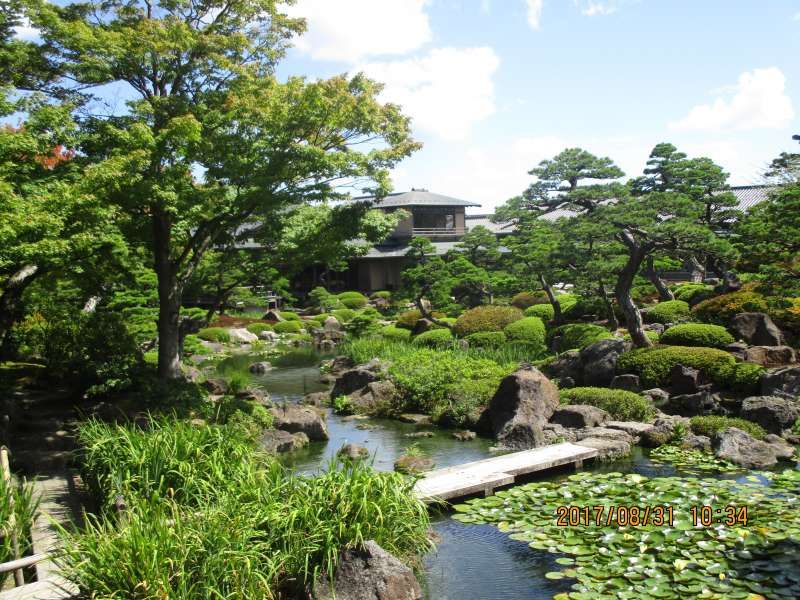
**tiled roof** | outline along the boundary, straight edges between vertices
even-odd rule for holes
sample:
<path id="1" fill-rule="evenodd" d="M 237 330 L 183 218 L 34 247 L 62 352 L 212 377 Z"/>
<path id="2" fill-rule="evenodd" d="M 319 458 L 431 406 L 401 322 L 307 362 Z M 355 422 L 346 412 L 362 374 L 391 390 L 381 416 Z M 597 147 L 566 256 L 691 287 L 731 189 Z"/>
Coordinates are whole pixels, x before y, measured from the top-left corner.
<path id="1" fill-rule="evenodd" d="M 736 196 L 739 203 L 738 208 L 744 212 L 767 199 L 768 195 L 776 186 L 754 185 L 749 186 L 741 186 L 731 187 L 730 190 Z"/>
<path id="2" fill-rule="evenodd" d="M 358 258 L 395 258 L 405 256 L 409 248 L 409 244 L 404 244 L 382 245 L 372 247 L 367 254 Z M 457 241 L 449 241 L 445 242 L 431 242 L 435 249 L 436 255 L 443 255 L 450 250 L 455 248 Z"/>
<path id="3" fill-rule="evenodd" d="M 407 192 L 401 192 L 389 194 L 380 200 L 375 201 L 374 207 L 383 208 L 415 206 L 447 206 L 470 207 L 479 207 L 480 204 L 434 193 L 424 190 L 414 190 Z M 356 198 L 354 200 L 363 200 L 374 199 L 374 197 L 368 196 Z"/>

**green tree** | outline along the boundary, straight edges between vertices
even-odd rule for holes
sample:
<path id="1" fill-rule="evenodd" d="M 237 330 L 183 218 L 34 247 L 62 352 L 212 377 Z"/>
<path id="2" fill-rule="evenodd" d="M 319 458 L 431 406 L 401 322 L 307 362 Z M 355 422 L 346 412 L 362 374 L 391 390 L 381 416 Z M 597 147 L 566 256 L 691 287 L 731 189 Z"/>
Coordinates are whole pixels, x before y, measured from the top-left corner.
<path id="1" fill-rule="evenodd" d="M 432 315 L 426 300 L 435 305 L 441 305 L 449 302 L 450 293 L 453 282 L 445 262 L 442 257 L 436 255 L 435 246 L 425 237 L 415 237 L 410 243 L 406 255 L 411 264 L 401 272 L 404 289 L 412 298 L 422 316 L 437 324 L 450 328 L 450 324 L 438 320 Z"/>
<path id="2" fill-rule="evenodd" d="M 110 84 L 125 85 L 134 95 L 122 113 L 86 119 L 85 128 L 92 134 L 81 150 L 98 164 L 92 171 L 99 195 L 126 214 L 130 239 L 145 240 L 151 249 L 159 296 L 159 374 L 163 379 L 180 376 L 180 308 L 183 289 L 208 250 L 248 223 L 269 221 L 289 206 L 341 197 L 344 184 L 382 193 L 388 189 L 388 169 L 419 146 L 410 139 L 408 122 L 395 106 L 376 101 L 381 86 L 359 75 L 312 82 L 295 77 L 280 83 L 273 74 L 291 36 L 303 31 L 303 22 L 286 17 L 278 0 L 182 1 L 115 0 L 59 7 L 39 0 L 26 0 L 32 20 L 52 49 L 50 60 L 82 88 Z"/>

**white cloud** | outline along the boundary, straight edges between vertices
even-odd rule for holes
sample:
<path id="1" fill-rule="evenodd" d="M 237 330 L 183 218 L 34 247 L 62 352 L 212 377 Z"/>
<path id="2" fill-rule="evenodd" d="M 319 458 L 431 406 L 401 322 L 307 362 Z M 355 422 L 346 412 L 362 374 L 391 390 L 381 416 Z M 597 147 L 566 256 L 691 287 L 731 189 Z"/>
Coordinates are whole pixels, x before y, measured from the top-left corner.
<path id="1" fill-rule="evenodd" d="M 730 98 L 717 97 L 712 104 L 704 104 L 693 107 L 686 117 L 670 124 L 670 128 L 677 130 L 702 130 L 709 131 L 732 130 L 775 129 L 787 126 L 795 116 L 791 100 L 785 92 L 785 76 L 777 66 L 741 73 Z"/>
<path id="2" fill-rule="evenodd" d="M 536 30 L 540 29 L 541 17 L 543 6 L 543 0 L 526 0 L 527 6 L 527 19 L 530 27 Z"/>
<path id="3" fill-rule="evenodd" d="M 324 0 L 299 0 L 296 5 L 286 7 L 287 13 L 295 17 L 307 18 L 307 32 L 296 40 L 296 48 L 316 59 L 355 63 L 368 57 L 382 55 L 402 55 L 417 49 L 432 39 L 428 16 L 424 9 L 430 0 Z"/>
<path id="4" fill-rule="evenodd" d="M 32 41 L 37 40 L 40 36 L 40 30 L 31 26 L 29 19 L 23 18 L 20 25 L 14 27 L 15 37 L 21 40 L 28 41 Z"/>
<path id="5" fill-rule="evenodd" d="M 612 2 L 596 2 L 590 0 L 585 7 L 581 9 L 582 14 L 586 16 L 600 16 L 613 14 L 619 8 Z"/>
<path id="6" fill-rule="evenodd" d="M 800 21 L 800 12 L 798 12 L 794 14 L 793 19 L 795 21 Z"/>
<path id="7" fill-rule="evenodd" d="M 373 78 L 386 84 L 381 99 L 401 105 L 406 113 L 412 117 L 414 126 L 448 140 L 454 141 L 466 138 L 473 124 L 490 116 L 495 112 L 495 103 L 493 75 L 499 65 L 499 59 L 492 48 L 488 47 L 470 48 L 437 48 L 420 58 L 383 62 L 374 62 L 363 64 L 358 68 Z"/>

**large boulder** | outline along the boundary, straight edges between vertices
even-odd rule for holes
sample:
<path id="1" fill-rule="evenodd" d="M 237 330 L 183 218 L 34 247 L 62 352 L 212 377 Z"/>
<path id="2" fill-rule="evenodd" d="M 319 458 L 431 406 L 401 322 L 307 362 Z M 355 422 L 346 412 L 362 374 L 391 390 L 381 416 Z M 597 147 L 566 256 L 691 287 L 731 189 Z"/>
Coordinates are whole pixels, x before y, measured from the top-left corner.
<path id="1" fill-rule="evenodd" d="M 705 382 L 702 380 L 700 371 L 696 369 L 679 364 L 675 364 L 670 372 L 670 386 L 673 393 L 677 395 L 684 394 L 694 394 L 699 391 Z"/>
<path id="2" fill-rule="evenodd" d="M 559 389 L 537 369 L 531 366 L 524 366 L 503 379 L 477 424 L 478 430 L 484 434 L 495 437 L 500 445 L 513 449 L 528 449 L 545 445 L 542 427 L 550 418 L 559 405 Z"/>
<path id="3" fill-rule="evenodd" d="M 414 325 L 412 331 L 412 337 L 436 328 L 436 324 L 432 321 L 426 318 L 420 318 Z"/>
<path id="4" fill-rule="evenodd" d="M 559 379 L 560 387 L 565 387 L 563 383 L 565 379 L 570 379 L 574 382 L 580 380 L 582 376 L 581 367 L 580 352 L 576 350 L 571 350 L 561 354 L 554 360 L 548 364 L 543 368 L 547 375 Z"/>
<path id="5" fill-rule="evenodd" d="M 342 326 L 338 319 L 334 316 L 330 316 L 325 319 L 323 325 L 323 329 L 327 331 L 337 331 L 337 332 L 342 330 Z"/>
<path id="6" fill-rule="evenodd" d="M 340 448 L 337 453 L 337 457 L 341 460 L 348 461 L 358 461 L 363 459 L 369 457 L 369 450 L 365 447 L 351 443 L 347 443 Z"/>
<path id="7" fill-rule="evenodd" d="M 293 434 L 287 431 L 273 429 L 264 431 L 259 438 L 260 445 L 266 452 L 273 453 L 281 453 L 290 451 L 304 445 L 302 438 L 296 437 L 304 434 Z M 307 444 L 307 437 L 305 441 Z"/>
<path id="8" fill-rule="evenodd" d="M 640 378 L 634 374 L 622 374 L 614 377 L 611 382 L 610 387 L 614 389 L 620 389 L 637 393 L 641 392 L 641 387 Z"/>
<path id="9" fill-rule="evenodd" d="M 250 373 L 257 374 L 264 374 L 268 371 L 272 370 L 272 364 L 266 361 L 260 361 L 250 365 L 248 369 Z"/>
<path id="10" fill-rule="evenodd" d="M 311 441 L 324 441 L 329 439 L 329 436 L 326 425 L 320 414 L 316 411 L 308 407 L 288 404 L 284 406 L 270 408 L 270 411 L 273 416 L 273 420 L 275 428 L 293 433 L 302 432 L 306 434 Z"/>
<path id="11" fill-rule="evenodd" d="M 421 600 L 423 596 L 421 588 L 412 570 L 379 546 L 374 540 L 364 542 L 363 548 L 348 549 L 343 551 L 332 578 L 324 573 L 314 585 L 312 594 L 315 600 Z"/>
<path id="12" fill-rule="evenodd" d="M 758 312 L 746 312 L 735 315 L 732 321 L 730 328 L 734 335 L 752 345 L 777 346 L 782 345 L 783 338 L 780 330 L 767 314 Z"/>
<path id="13" fill-rule="evenodd" d="M 397 395 L 397 388 L 391 380 L 384 380 L 370 382 L 364 387 L 348 395 L 355 412 L 362 414 L 369 414 L 377 412 L 379 409 L 389 407 Z"/>
<path id="14" fill-rule="evenodd" d="M 232 328 L 227 330 L 229 335 L 231 343 L 250 344 L 259 340 L 259 336 L 243 328 Z"/>
<path id="15" fill-rule="evenodd" d="M 794 445 L 793 445 L 786 440 L 779 436 L 774 434 L 769 434 L 765 436 L 763 441 L 771 446 L 775 452 L 778 459 L 781 460 L 794 460 L 796 450 Z"/>
<path id="16" fill-rule="evenodd" d="M 748 347 L 744 353 L 744 360 L 750 362 L 758 364 L 768 368 L 784 366 L 796 362 L 796 358 L 795 351 L 790 346 L 762 346 Z"/>
<path id="17" fill-rule="evenodd" d="M 262 320 L 279 322 L 285 320 L 280 314 L 277 310 L 270 309 L 263 315 Z"/>
<path id="18" fill-rule="evenodd" d="M 366 365 L 361 365 L 343 372 L 336 380 L 331 393 L 332 398 L 345 395 L 349 395 L 373 382 L 379 381 L 385 378 L 385 373 L 379 370 Z"/>
<path id="19" fill-rule="evenodd" d="M 760 382 L 762 395 L 769 396 L 778 396 L 791 399 L 800 399 L 800 367 L 785 367 L 765 373 L 762 377 Z"/>
<path id="20" fill-rule="evenodd" d="M 629 344 L 623 340 L 615 339 L 605 339 L 594 343 L 583 349 L 580 354 L 582 377 L 582 384 L 588 386 L 608 386 L 614 378 L 617 364 L 620 355 L 629 348 Z"/>
<path id="21" fill-rule="evenodd" d="M 717 457 L 748 469 L 759 469 L 774 465 L 777 461 L 777 452 L 770 444 L 756 439 L 747 433 L 735 427 L 730 427 L 725 430 L 716 432 L 712 439 L 712 445 Z"/>
<path id="22" fill-rule="evenodd" d="M 219 378 L 210 378 L 205 380 L 202 384 L 205 389 L 212 395 L 222 395 L 226 394 L 228 390 L 228 386 L 227 382 L 223 379 Z"/>
<path id="23" fill-rule="evenodd" d="M 740 417 L 757 423 L 770 433 L 780 434 L 785 430 L 791 428 L 800 415 L 800 404 L 796 401 L 778 397 L 768 396 L 747 397 L 742 404 Z"/>
<path id="24" fill-rule="evenodd" d="M 604 437 L 587 437 L 579 441 L 579 445 L 594 448 L 598 450 L 597 459 L 601 461 L 611 461 L 628 455 L 631 450 L 631 446 L 630 442 L 624 440 Z"/>
<path id="25" fill-rule="evenodd" d="M 655 419 L 651 428 L 645 430 L 640 433 L 640 444 L 645 447 L 654 448 L 669 443 L 676 435 L 679 429 L 684 433 L 689 432 L 690 424 L 689 419 L 681 417 L 663 415 Z"/>
<path id="26" fill-rule="evenodd" d="M 558 424 L 570 428 L 578 428 L 595 427 L 606 422 L 610 417 L 609 413 L 602 409 L 591 405 L 567 405 L 558 407 L 551 417 L 549 422 Z"/>

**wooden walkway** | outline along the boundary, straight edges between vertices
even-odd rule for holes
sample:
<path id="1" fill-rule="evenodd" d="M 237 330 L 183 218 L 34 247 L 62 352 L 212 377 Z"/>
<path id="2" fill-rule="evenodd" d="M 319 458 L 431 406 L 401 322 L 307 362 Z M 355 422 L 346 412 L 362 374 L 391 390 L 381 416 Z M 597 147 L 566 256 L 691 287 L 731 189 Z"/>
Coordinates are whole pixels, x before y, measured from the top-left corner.
<path id="1" fill-rule="evenodd" d="M 599 453 L 596 449 L 571 443 L 561 443 L 540 448 L 507 454 L 473 462 L 431 471 L 415 484 L 415 493 L 420 499 L 429 503 L 461 497 L 477 493 L 491 495 L 496 488 L 512 484 L 517 476 L 544 470 L 567 464 L 575 464 L 576 468 L 581 468 L 583 460 L 595 457 Z"/>

